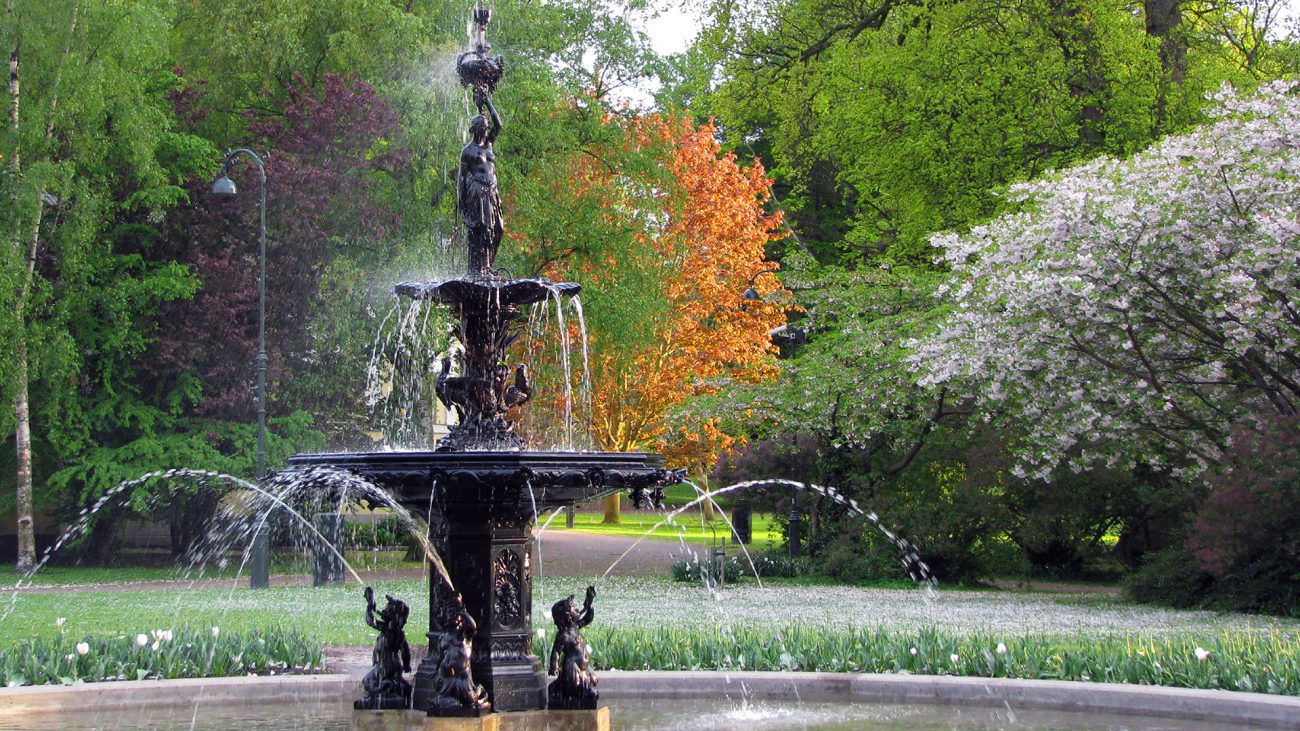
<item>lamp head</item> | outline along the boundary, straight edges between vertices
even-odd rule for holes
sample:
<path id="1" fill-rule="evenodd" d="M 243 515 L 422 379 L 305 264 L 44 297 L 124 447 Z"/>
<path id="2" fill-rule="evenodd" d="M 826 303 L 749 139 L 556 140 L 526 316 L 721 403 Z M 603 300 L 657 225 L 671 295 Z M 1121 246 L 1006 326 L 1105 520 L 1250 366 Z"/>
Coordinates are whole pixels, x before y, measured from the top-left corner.
<path id="1" fill-rule="evenodd" d="M 762 299 L 758 291 L 752 286 L 751 286 L 745 290 L 742 295 L 743 300 L 750 301 L 758 301 Z"/>
<path id="2" fill-rule="evenodd" d="M 237 188 L 233 180 L 224 175 L 214 182 L 212 188 L 212 193 L 217 196 L 224 197 L 231 197 L 235 196 L 237 192 Z"/>

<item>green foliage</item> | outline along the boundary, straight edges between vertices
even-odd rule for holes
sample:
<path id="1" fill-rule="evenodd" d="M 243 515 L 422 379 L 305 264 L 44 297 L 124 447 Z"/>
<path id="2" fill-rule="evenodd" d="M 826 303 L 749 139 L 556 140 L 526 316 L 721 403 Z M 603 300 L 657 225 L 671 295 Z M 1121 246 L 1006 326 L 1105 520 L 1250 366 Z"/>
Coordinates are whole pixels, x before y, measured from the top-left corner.
<path id="1" fill-rule="evenodd" d="M 344 526 L 345 544 L 348 550 L 357 550 L 387 548 L 405 545 L 410 539 L 410 531 L 399 518 L 393 517 L 383 519 L 377 522 L 367 522 L 347 521 Z"/>
<path id="2" fill-rule="evenodd" d="M 135 635 L 106 636 L 93 634 L 78 638 L 62 633 L 55 637 L 38 637 L 16 643 L 0 654 L 0 687 L 87 682 L 233 676 L 281 672 L 300 673 L 318 671 L 324 668 L 321 643 L 295 630 L 273 627 L 249 632 L 222 632 L 218 627 L 199 629 L 153 630 Z"/>
<path id="3" fill-rule="evenodd" d="M 225 491 L 214 490 L 214 485 L 187 479 L 154 479 L 135 482 L 124 494 L 115 493 L 119 485 L 160 469 L 181 467 L 244 477 L 254 477 L 257 449 L 257 425 L 197 419 L 167 418 L 143 435 L 117 447 L 105 445 L 88 449 L 80 461 L 49 476 L 49 490 L 43 497 L 51 509 L 71 522 L 106 495 L 114 493 L 114 498 L 87 518 L 87 531 L 74 542 L 86 556 L 102 557 L 105 542 L 112 542 L 114 524 L 127 514 L 167 523 L 171 529 L 173 555 L 180 555 L 207 532 L 207 525 Z M 293 453 L 322 449 L 326 437 L 314 428 L 311 415 L 298 412 L 287 416 L 267 420 L 266 447 L 268 469 L 280 468 Z"/>
<path id="4" fill-rule="evenodd" d="M 743 9 L 728 0 L 711 3 L 708 24 L 693 50 L 675 60 L 663 101 L 687 104 L 723 119 L 731 143 L 762 155 L 778 181 L 778 194 L 806 244 L 823 260 L 930 262 L 929 234 L 944 229 L 962 230 L 998 212 L 997 188 L 1104 152 L 1124 156 L 1167 134 L 1200 122 L 1206 94 L 1227 80 L 1245 87 L 1287 71 L 1286 43 L 1246 29 L 1259 20 L 1231 2 L 1196 15 L 1179 5 L 1169 33 L 1119 0 L 1021 1 L 1009 3 L 844 3 L 833 0 L 762 0 Z"/>
<path id="5" fill-rule="evenodd" d="M 1213 577 L 1204 571 L 1195 555 L 1183 545 L 1176 545 L 1152 554 L 1140 568 L 1128 577 L 1126 582 L 1129 596 L 1135 601 L 1179 608 L 1189 608 L 1198 606 L 1214 583 Z"/>
<path id="6" fill-rule="evenodd" d="M 760 578 L 795 578 L 811 574 L 811 562 L 807 559 L 789 557 L 788 553 L 768 551 L 750 555 L 754 570 Z"/>
<path id="7" fill-rule="evenodd" d="M 734 583 L 741 578 L 746 569 L 741 560 L 733 555 L 722 559 L 709 556 L 702 560 L 695 558 L 679 560 L 670 565 L 670 574 L 674 580 L 679 582 L 702 583 L 708 586 L 714 586 L 720 583 Z"/>

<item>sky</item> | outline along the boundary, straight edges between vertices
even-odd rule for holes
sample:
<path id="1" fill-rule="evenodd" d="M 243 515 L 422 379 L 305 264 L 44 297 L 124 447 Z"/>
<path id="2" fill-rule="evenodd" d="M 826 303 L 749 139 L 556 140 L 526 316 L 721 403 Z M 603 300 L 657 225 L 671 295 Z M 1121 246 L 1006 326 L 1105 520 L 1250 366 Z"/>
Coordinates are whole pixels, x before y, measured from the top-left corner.
<path id="1" fill-rule="evenodd" d="M 683 9 L 675 4 L 658 9 L 658 13 L 623 10 L 633 28 L 641 29 L 646 33 L 655 52 L 662 56 L 684 52 L 698 34 L 699 18 L 697 11 Z M 653 95 L 658 89 L 658 83 L 652 80 L 646 80 L 634 87 L 626 87 L 613 91 L 613 97 L 644 109 L 650 108 L 654 105 Z"/>
<path id="2" fill-rule="evenodd" d="M 658 17 L 635 23 L 645 30 L 655 51 L 661 55 L 679 53 L 687 49 L 697 33 L 698 19 L 695 14 L 684 10 L 679 7 L 671 7 L 662 11 Z"/>

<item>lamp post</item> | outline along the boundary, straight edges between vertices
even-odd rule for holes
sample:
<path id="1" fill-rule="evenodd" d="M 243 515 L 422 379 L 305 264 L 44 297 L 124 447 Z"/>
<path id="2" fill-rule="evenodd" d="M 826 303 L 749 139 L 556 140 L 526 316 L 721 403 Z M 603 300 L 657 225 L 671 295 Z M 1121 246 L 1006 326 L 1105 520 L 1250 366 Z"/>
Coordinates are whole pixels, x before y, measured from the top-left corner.
<path id="1" fill-rule="evenodd" d="M 801 535 L 802 521 L 797 506 L 798 488 L 791 487 L 790 504 L 787 533 L 790 557 L 797 558 L 801 556 Z M 761 296 L 754 286 L 758 277 L 763 274 L 777 272 L 776 267 L 759 270 L 749 278 L 748 288 L 742 293 L 742 298 L 747 301 L 761 301 Z M 797 451 L 797 438 L 792 438 L 792 465 L 794 464 Z M 799 339 L 797 338 L 791 341 L 797 346 Z"/>
<path id="2" fill-rule="evenodd" d="M 747 301 L 757 301 L 761 300 L 761 296 L 755 287 L 756 279 L 761 275 L 767 273 L 774 273 L 779 270 L 775 267 L 760 270 L 750 277 L 748 283 L 748 288 L 742 293 L 742 298 Z"/>
<path id="3" fill-rule="evenodd" d="M 240 154 L 248 155 L 256 164 L 260 173 L 258 279 L 259 293 L 258 316 L 258 349 L 255 361 L 257 376 L 257 417 L 258 423 L 256 469 L 256 477 L 259 481 L 265 474 L 265 420 L 266 414 L 265 381 L 267 362 L 265 340 L 266 260 L 266 175 L 263 161 L 256 153 L 244 148 L 238 148 L 225 153 L 221 175 L 212 185 L 212 194 L 221 197 L 234 197 L 237 192 L 236 184 L 227 176 L 232 164 Z M 250 573 L 250 588 L 267 588 L 269 584 L 269 537 L 264 525 L 259 527 L 253 538 Z"/>

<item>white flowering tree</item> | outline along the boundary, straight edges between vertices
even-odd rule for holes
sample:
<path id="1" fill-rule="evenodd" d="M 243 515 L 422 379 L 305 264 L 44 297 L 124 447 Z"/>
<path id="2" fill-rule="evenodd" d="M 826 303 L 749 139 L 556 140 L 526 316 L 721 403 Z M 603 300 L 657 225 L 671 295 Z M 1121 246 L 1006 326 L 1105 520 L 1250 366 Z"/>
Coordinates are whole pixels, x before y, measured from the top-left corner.
<path id="1" fill-rule="evenodd" d="M 1232 424 L 1253 413 L 1295 414 L 1300 404 L 1300 96 L 1294 86 L 1275 83 L 1246 98 L 1224 89 L 1213 122 L 1191 133 L 1167 139 L 1127 160 L 1103 158 L 1010 188 L 1009 197 L 1020 209 L 966 233 L 934 237 L 954 275 L 945 292 L 954 307 L 940 329 L 914 340 L 908 361 L 923 388 L 973 384 L 981 411 L 1018 420 L 1025 432 L 1015 447 L 1025 472 L 1045 477 L 1055 465 L 1137 460 L 1193 470 L 1222 462 Z"/>

